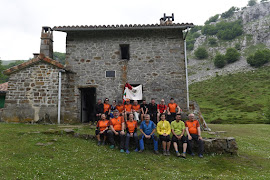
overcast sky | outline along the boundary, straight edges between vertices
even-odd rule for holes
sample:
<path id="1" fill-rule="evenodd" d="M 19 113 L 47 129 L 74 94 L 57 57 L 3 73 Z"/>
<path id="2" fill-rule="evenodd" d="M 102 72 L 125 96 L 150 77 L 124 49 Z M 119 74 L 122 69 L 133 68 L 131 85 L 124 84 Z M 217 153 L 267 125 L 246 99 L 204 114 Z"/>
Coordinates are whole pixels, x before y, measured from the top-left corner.
<path id="1" fill-rule="evenodd" d="M 163 12 L 169 15 L 174 12 L 176 23 L 193 23 L 196 25 L 202 25 L 210 16 L 227 11 L 231 6 L 242 7 L 247 5 L 248 0 L 134 0 L 132 1 L 124 0 L 50 0 L 0 0 L 0 60 L 27 60 L 33 56 L 32 53 L 39 53 L 41 28 L 43 26 L 76 25 L 101 25 L 124 24 L 152 24 L 159 23 L 159 19 L 163 16 Z M 58 32 L 54 32 L 54 51 L 65 52 L 65 33 Z"/>

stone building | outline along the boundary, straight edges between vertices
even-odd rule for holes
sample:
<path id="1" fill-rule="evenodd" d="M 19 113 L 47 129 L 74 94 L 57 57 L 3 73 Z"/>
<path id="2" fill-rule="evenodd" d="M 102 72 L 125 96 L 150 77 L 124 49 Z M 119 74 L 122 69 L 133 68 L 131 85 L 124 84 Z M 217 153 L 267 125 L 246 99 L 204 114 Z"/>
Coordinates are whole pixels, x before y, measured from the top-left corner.
<path id="1" fill-rule="evenodd" d="M 106 97 L 111 100 L 116 99 L 122 99 L 124 86 L 126 82 L 135 86 L 141 84 L 143 87 L 143 97 L 149 102 L 151 98 L 155 98 L 159 102 L 162 97 L 168 102 L 172 96 L 183 110 L 187 109 L 187 102 L 185 62 L 183 31 L 193 26 L 193 24 L 176 24 L 171 22 L 167 22 L 163 24 L 146 25 L 84 26 L 59 26 L 55 27 L 51 30 L 49 27 L 43 27 L 41 38 L 41 46 L 40 55 L 32 60 L 6 71 L 6 74 L 10 74 L 9 85 L 3 119 L 7 121 L 35 121 L 49 116 L 52 121 L 56 121 L 57 117 L 59 77 L 62 73 L 61 82 L 61 121 L 70 122 L 88 122 L 94 115 L 93 109 L 97 99 Z M 65 66 L 52 59 L 53 47 L 52 31 L 59 31 L 66 32 L 66 62 Z"/>

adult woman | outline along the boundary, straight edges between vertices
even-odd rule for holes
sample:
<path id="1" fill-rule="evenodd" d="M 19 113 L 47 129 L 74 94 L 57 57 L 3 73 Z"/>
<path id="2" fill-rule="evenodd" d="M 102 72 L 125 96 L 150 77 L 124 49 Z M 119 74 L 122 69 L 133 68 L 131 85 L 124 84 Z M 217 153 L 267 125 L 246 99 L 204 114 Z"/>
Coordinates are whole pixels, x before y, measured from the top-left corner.
<path id="1" fill-rule="evenodd" d="M 96 131 L 95 133 L 98 141 L 98 145 L 101 145 L 101 138 L 103 138 L 102 146 L 103 144 L 104 146 L 107 136 L 107 132 L 109 124 L 109 120 L 106 119 L 106 115 L 104 113 L 102 114 L 101 115 L 101 120 L 99 120 L 96 126 Z"/>
<path id="2" fill-rule="evenodd" d="M 138 144 L 137 127 L 137 122 L 138 121 L 134 120 L 134 116 L 131 112 L 129 115 L 129 119 L 130 120 L 126 121 L 126 132 L 127 130 L 126 139 L 126 145 L 125 143 L 126 153 L 130 154 L 128 153 L 130 153 L 129 149 L 129 145 L 130 137 L 132 137 L 134 139 L 135 143 L 135 149 L 136 147 L 135 152 L 139 151 L 138 150 Z"/>
<path id="3" fill-rule="evenodd" d="M 160 116 L 161 120 L 158 122 L 157 127 L 157 131 L 159 135 L 159 138 L 162 143 L 163 151 L 163 155 L 170 155 L 170 151 L 169 153 L 171 141 L 170 140 L 171 127 L 169 122 L 166 120 L 166 116 L 165 114 L 161 114 Z"/>

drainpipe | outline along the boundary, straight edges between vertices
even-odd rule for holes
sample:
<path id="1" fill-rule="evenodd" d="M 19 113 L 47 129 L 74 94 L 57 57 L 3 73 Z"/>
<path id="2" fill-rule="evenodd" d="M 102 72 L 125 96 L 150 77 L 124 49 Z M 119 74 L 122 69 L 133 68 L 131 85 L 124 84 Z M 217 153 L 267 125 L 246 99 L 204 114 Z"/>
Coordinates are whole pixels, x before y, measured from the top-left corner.
<path id="1" fill-rule="evenodd" d="M 60 124 L 60 118 L 61 104 L 61 73 L 66 71 L 62 69 L 60 70 L 59 71 L 59 75 L 58 73 L 59 77 L 58 75 L 59 79 L 59 83 L 58 96 L 58 124 Z"/>
<path id="2" fill-rule="evenodd" d="M 186 37 L 189 31 L 188 32 L 188 28 L 187 30 L 184 37 L 184 48 L 185 60 L 185 64 L 186 78 L 186 84 L 187 98 L 187 109 L 189 112 L 189 89 L 188 85 L 189 87 L 188 78 L 188 72 L 187 61 L 187 57 L 186 42 Z"/>

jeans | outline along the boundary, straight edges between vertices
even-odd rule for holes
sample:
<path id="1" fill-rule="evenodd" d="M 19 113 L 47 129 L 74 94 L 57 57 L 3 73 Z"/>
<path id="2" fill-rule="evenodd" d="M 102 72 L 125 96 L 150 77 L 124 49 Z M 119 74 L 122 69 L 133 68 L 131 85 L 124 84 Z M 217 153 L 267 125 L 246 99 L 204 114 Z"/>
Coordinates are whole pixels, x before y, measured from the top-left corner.
<path id="1" fill-rule="evenodd" d="M 130 133 L 128 133 L 126 134 L 126 138 L 125 149 L 128 150 L 129 149 L 130 135 Z M 135 143 L 135 147 L 137 150 L 139 146 L 138 145 L 138 138 L 137 133 L 133 133 L 133 137 L 132 138 L 134 139 Z"/>
<path id="2" fill-rule="evenodd" d="M 199 152 L 198 153 L 202 155 L 204 150 L 204 146 L 203 141 L 198 139 L 198 135 L 194 134 L 190 134 L 192 138 L 193 139 L 191 140 L 188 140 L 188 150 L 191 154 L 192 152 L 192 141 L 193 140 L 197 142 L 195 143 L 198 143 L 199 147 Z"/>

